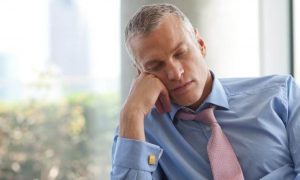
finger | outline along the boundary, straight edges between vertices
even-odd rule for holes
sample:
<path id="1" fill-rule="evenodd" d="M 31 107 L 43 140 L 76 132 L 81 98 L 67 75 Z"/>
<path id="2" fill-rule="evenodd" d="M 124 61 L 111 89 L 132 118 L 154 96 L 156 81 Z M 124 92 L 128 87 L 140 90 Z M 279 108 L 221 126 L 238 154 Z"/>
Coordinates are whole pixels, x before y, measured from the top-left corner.
<path id="1" fill-rule="evenodd" d="M 163 106 L 164 112 L 170 112 L 171 110 L 171 103 L 169 95 L 167 90 L 166 89 L 162 91 L 160 95 L 161 102 Z"/>
<path id="2" fill-rule="evenodd" d="M 141 74 L 141 71 L 137 68 L 136 68 L 138 76 L 139 75 Z"/>
<path id="3" fill-rule="evenodd" d="M 137 75 L 138 77 L 141 73 L 141 71 L 136 63 L 134 63 L 134 68 L 136 69 Z"/>
<path id="4" fill-rule="evenodd" d="M 133 79 L 131 82 L 131 83 L 130 87 L 129 92 L 131 92 L 133 88 L 136 81 L 136 79 Z"/>
<path id="5" fill-rule="evenodd" d="M 131 92 L 133 88 L 134 87 L 136 82 L 142 77 L 140 76 L 144 76 L 143 72 L 142 74 L 138 74 L 134 79 L 133 77 L 130 87 L 129 92 Z"/>
<path id="6" fill-rule="evenodd" d="M 155 104 L 155 106 L 157 109 L 159 113 L 164 113 L 164 111 L 163 106 L 160 99 L 158 98 Z"/>

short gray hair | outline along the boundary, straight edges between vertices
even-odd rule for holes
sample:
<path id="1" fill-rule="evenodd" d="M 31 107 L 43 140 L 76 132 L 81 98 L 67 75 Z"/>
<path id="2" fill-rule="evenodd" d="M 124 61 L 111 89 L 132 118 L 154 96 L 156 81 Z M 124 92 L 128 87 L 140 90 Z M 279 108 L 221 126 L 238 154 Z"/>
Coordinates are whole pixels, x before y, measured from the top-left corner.
<path id="1" fill-rule="evenodd" d="M 139 34 L 145 34 L 151 32 L 159 23 L 162 17 L 169 14 L 176 15 L 181 20 L 182 20 L 187 27 L 192 29 L 193 31 L 193 27 L 189 20 L 181 10 L 172 4 L 162 3 L 163 4 L 158 4 L 146 5 L 140 8 L 130 20 L 127 25 L 125 31 L 125 40 L 127 48 L 128 46 L 128 41 L 130 38 Z"/>

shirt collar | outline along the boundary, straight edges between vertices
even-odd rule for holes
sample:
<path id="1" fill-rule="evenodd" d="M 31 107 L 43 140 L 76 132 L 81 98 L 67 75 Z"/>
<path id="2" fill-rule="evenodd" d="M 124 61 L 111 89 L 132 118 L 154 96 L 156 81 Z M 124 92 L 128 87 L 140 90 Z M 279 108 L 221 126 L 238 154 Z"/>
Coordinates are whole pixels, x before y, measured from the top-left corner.
<path id="1" fill-rule="evenodd" d="M 229 108 L 229 106 L 227 96 L 223 87 L 219 80 L 216 78 L 215 77 L 213 73 L 211 72 L 213 79 L 212 89 L 209 95 L 200 106 L 199 106 L 195 112 L 199 112 L 203 109 L 207 107 L 211 104 L 215 105 L 217 109 L 228 110 Z M 194 111 L 186 107 L 172 103 L 171 106 L 171 112 L 168 113 L 173 121 L 176 114 L 179 109 L 185 109 L 189 111 Z"/>

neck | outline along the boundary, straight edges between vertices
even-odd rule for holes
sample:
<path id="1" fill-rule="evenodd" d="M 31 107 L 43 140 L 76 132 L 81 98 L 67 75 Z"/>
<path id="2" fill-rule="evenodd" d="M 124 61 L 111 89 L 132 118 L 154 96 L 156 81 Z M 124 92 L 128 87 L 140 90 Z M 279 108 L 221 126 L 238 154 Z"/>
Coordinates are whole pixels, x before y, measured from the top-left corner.
<path id="1" fill-rule="evenodd" d="M 189 106 L 190 109 L 195 110 L 199 107 L 208 96 L 210 93 L 212 89 L 212 87 L 213 79 L 210 71 L 208 71 L 208 74 L 205 84 L 201 98 L 195 103 L 193 105 Z"/>

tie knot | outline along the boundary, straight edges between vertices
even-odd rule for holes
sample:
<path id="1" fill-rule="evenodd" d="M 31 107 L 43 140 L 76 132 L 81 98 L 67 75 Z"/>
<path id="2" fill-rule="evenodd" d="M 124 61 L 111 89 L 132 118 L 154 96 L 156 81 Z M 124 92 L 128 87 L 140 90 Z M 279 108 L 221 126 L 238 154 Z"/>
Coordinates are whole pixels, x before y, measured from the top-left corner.
<path id="1" fill-rule="evenodd" d="M 204 123 L 210 126 L 216 125 L 217 123 L 217 121 L 214 115 L 214 107 L 210 107 L 208 108 L 207 108 L 198 113 L 195 114 L 195 113 L 184 111 L 186 110 L 179 110 L 179 111 L 175 117 L 181 120 L 196 120 Z"/>

